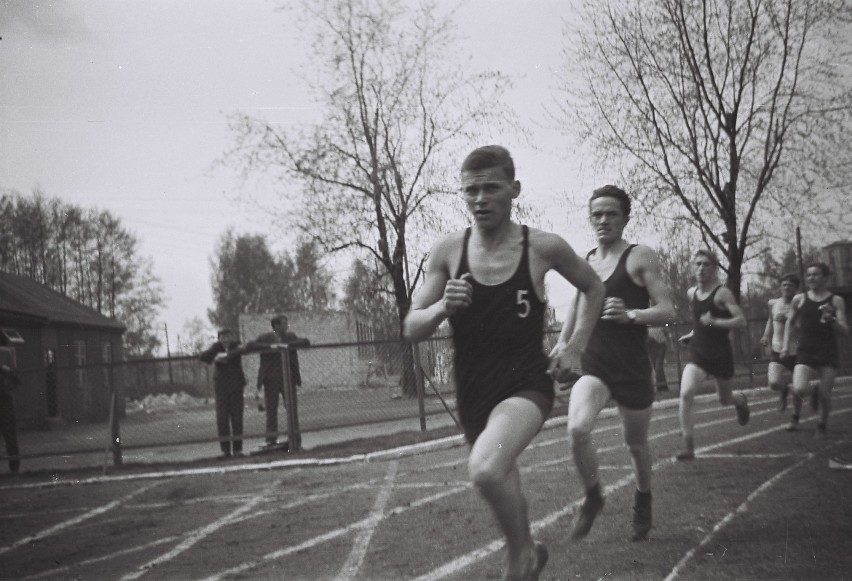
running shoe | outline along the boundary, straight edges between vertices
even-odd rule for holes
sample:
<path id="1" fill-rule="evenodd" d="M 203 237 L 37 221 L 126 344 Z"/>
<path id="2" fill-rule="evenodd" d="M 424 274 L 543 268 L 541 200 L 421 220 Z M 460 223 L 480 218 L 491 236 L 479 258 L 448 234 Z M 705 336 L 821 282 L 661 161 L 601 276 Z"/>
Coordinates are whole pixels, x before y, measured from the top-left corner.
<path id="1" fill-rule="evenodd" d="M 799 418 L 795 416 L 792 416 L 790 422 L 786 428 L 786 431 L 791 432 L 797 431 L 798 430 Z"/>
<path id="2" fill-rule="evenodd" d="M 543 543 L 536 541 L 528 562 L 529 566 L 527 571 L 519 575 L 512 575 L 505 573 L 501 581 L 538 581 L 541 572 L 547 563 L 549 556 L 547 548 Z"/>
<path id="3" fill-rule="evenodd" d="M 604 504 L 604 500 L 602 496 L 592 497 L 587 495 L 585 500 L 574 522 L 570 536 L 571 540 L 579 540 L 585 537 L 589 533 L 598 514 L 602 511 Z"/>
<path id="4" fill-rule="evenodd" d="M 652 526 L 652 508 L 650 491 L 646 497 L 636 491 L 633 509 L 632 533 L 631 540 L 634 542 L 647 540 L 649 532 Z"/>
<path id="5" fill-rule="evenodd" d="M 694 450 L 691 448 L 686 448 L 680 452 L 676 456 L 676 460 L 681 461 L 687 461 L 694 460 L 695 456 Z"/>
<path id="6" fill-rule="evenodd" d="M 814 435 L 814 439 L 825 439 L 827 432 L 827 428 L 826 424 L 822 423 L 818 423 Z"/>
<path id="7" fill-rule="evenodd" d="M 750 411 L 747 399 L 745 395 L 741 393 L 743 400 L 743 404 L 735 406 L 736 410 L 737 418 L 739 425 L 744 426 L 748 424 L 750 416 Z"/>

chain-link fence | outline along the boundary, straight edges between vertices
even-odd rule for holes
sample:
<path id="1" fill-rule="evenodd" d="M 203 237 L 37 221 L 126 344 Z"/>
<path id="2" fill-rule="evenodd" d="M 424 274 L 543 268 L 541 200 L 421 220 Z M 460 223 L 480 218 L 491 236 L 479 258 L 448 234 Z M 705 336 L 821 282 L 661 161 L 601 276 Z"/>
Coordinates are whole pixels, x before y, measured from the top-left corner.
<path id="1" fill-rule="evenodd" d="M 46 420 L 29 425 L 24 421 L 18 432 L 23 469 L 54 468 L 83 464 L 93 466 L 132 462 L 169 461 L 171 451 L 181 448 L 180 460 L 210 458 L 218 452 L 218 445 L 213 368 L 194 357 L 175 357 L 76 367 L 21 370 L 23 389 L 38 389 L 36 397 L 23 398 L 15 393 L 16 400 L 36 401 L 46 407 Z M 283 383 L 293 401 L 287 410 L 282 405 L 286 392 L 278 403 L 278 432 L 267 432 L 266 410 L 261 410 L 263 399 L 256 390 L 259 352 L 243 355 L 242 363 L 248 382 L 244 389 L 242 438 L 249 453 L 273 437 L 290 438 L 292 449 L 298 449 L 299 435 L 405 420 L 405 430 L 428 429 L 430 419 L 455 414 L 452 342 L 447 338 L 433 338 L 414 346 L 401 342 L 342 343 L 304 347 L 294 352 L 278 349 L 282 357 L 299 357 L 301 385 L 295 385 L 288 372 Z M 751 320 L 746 328 L 730 333 L 734 350 L 737 388 L 765 386 L 769 351 L 760 344 L 766 320 Z M 688 348 L 676 340 L 691 329 L 691 324 L 681 323 L 666 327 L 665 379 L 670 391 L 676 394 L 683 366 L 689 361 Z M 852 368 L 850 339 L 840 336 L 841 368 Z M 546 350 L 555 343 L 559 331 L 546 333 Z M 560 401 L 553 413 L 565 413 L 565 401 Z M 17 419 L 29 417 L 26 408 Z"/>

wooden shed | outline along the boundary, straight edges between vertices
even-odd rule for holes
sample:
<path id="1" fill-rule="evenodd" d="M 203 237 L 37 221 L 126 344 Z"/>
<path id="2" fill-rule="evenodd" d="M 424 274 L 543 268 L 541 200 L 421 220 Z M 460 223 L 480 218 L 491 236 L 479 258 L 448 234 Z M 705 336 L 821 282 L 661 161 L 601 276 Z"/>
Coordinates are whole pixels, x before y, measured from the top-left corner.
<path id="1" fill-rule="evenodd" d="M 110 363 L 123 361 L 123 334 L 126 329 L 124 325 L 46 286 L 26 277 L 0 272 L 0 328 L 5 334 L 16 338 L 12 344 L 22 385 L 15 395 L 16 417 L 21 427 L 43 427 L 52 419 L 74 422 L 104 421 L 109 418 L 110 386 Z M 120 393 L 117 400 L 122 407 L 125 398 Z"/>

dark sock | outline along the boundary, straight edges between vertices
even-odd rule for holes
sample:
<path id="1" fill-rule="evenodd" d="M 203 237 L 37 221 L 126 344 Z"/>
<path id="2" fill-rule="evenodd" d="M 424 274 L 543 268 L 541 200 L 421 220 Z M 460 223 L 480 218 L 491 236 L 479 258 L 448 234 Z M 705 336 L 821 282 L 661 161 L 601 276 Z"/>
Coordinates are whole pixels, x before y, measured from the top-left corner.
<path id="1" fill-rule="evenodd" d="M 648 506 L 651 505 L 652 499 L 652 495 L 650 489 L 644 492 L 637 490 L 635 492 L 635 505 L 638 507 Z"/>

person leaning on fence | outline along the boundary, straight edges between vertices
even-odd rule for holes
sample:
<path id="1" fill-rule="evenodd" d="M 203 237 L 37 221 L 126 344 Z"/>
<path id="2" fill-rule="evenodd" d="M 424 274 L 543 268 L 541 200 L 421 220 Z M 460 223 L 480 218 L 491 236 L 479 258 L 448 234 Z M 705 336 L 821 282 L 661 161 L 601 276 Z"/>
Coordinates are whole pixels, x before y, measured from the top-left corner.
<path id="1" fill-rule="evenodd" d="M 257 391 L 264 390 L 264 407 L 266 415 L 266 443 L 268 447 L 277 445 L 278 420 L 278 402 L 280 393 L 282 402 L 287 401 L 284 397 L 284 382 L 282 360 L 282 353 L 272 352 L 261 353 L 257 379 Z M 246 349 L 251 351 L 267 348 L 273 345 L 286 345 L 289 350 L 289 356 L 290 376 L 295 388 L 302 385 L 298 355 L 295 348 L 311 345 L 308 338 L 301 338 L 288 329 L 288 318 L 284 315 L 277 315 L 270 320 L 273 331 L 261 335 L 246 344 Z"/>
<path id="2" fill-rule="evenodd" d="M 241 358 L 243 351 L 231 330 L 222 328 L 218 333 L 218 340 L 199 356 L 200 361 L 214 365 L 214 382 L 217 429 L 222 453 L 219 459 L 225 459 L 235 456 L 242 456 L 242 443 L 244 398 L 243 391 L 247 382 L 243 371 Z"/>
<path id="3" fill-rule="evenodd" d="M 522 493 L 517 458 L 538 433 L 553 407 L 554 389 L 548 370 L 560 381 L 579 371 L 580 355 L 590 335 L 602 303 L 603 285 L 590 266 L 560 236 L 516 223 L 511 219 L 512 207 L 521 190 L 509 152 L 501 146 L 485 146 L 470 153 L 461 166 L 461 190 L 474 226 L 443 236 L 432 248 L 425 279 L 404 322 L 404 337 L 413 343 L 425 340 L 448 318 L 453 329 L 457 407 L 469 447 L 468 472 L 478 492 L 490 507 L 506 540 L 508 561 L 504 579 L 537 579 L 548 558 L 546 548 L 531 537 L 526 501 Z M 579 290 L 580 298 L 576 330 L 570 341 L 559 346 L 549 362 L 543 347 L 545 274 L 553 269 Z"/>
<path id="4" fill-rule="evenodd" d="M 9 341 L 5 334 L 0 331 L 0 430 L 4 439 L 11 473 L 18 473 L 20 465 L 15 410 L 14 393 L 20 385 L 20 380 L 17 375 L 15 363 L 12 351 L 9 345 Z"/>

